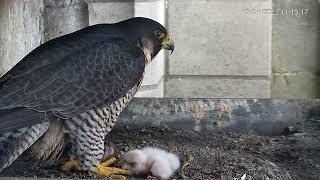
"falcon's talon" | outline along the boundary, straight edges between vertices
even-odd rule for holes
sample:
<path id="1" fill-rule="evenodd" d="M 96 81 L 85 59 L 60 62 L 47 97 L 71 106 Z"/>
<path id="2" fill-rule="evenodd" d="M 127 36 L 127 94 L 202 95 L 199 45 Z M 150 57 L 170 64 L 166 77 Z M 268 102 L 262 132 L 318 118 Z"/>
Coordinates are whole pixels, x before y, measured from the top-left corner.
<path id="1" fill-rule="evenodd" d="M 115 157 L 111 157 L 111 158 L 99 164 L 102 166 L 105 166 L 106 167 L 114 163 L 117 159 Z"/>
<path id="2" fill-rule="evenodd" d="M 113 176 L 120 179 L 126 178 L 123 176 L 120 175 L 128 175 L 130 174 L 129 171 L 120 168 L 112 167 L 108 167 L 106 166 L 110 165 L 116 161 L 116 159 L 117 158 L 113 157 L 108 160 L 104 162 L 101 163 L 97 166 L 96 173 L 102 176 Z"/>
<path id="3" fill-rule="evenodd" d="M 72 171 L 70 170 L 78 169 L 78 161 L 74 160 L 70 160 L 66 162 L 62 167 L 63 171 Z"/>

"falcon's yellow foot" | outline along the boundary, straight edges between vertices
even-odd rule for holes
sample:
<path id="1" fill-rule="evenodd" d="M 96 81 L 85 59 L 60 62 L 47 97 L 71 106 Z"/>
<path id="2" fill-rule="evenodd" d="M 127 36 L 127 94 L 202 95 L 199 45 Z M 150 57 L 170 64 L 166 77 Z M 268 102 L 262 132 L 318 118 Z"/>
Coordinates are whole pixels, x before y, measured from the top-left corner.
<path id="1" fill-rule="evenodd" d="M 124 176 L 121 175 L 128 175 L 130 174 L 129 171 L 119 168 L 111 167 L 107 167 L 112 164 L 117 160 L 115 159 L 117 158 L 113 157 L 108 160 L 99 164 L 96 170 L 96 173 L 102 176 L 110 176 L 114 179 L 119 179 L 124 180 L 127 178 Z"/>

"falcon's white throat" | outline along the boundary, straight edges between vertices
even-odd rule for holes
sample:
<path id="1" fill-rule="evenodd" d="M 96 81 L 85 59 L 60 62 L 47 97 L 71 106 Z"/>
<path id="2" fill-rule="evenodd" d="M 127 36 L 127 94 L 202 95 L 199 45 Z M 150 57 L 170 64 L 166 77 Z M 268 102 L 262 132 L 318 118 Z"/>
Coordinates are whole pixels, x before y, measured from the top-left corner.
<path id="1" fill-rule="evenodd" d="M 148 48 L 142 48 L 143 51 L 145 55 L 146 59 L 145 59 L 147 63 L 150 63 L 152 60 L 152 53 L 150 49 Z"/>

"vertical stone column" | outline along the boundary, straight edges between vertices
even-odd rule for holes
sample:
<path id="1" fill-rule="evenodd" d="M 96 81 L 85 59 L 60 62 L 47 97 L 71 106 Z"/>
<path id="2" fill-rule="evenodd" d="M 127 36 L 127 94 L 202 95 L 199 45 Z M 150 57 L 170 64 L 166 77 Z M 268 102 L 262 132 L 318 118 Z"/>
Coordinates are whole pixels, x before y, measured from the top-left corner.
<path id="1" fill-rule="evenodd" d="M 73 32 L 82 28 L 88 26 L 89 22 L 88 11 L 87 3 L 83 0 L 44 0 L 44 11 L 43 15 L 44 21 L 44 42 L 54 38 Z"/>
<path id="2" fill-rule="evenodd" d="M 43 1 L 36 0 L 22 1 L 5 0 L 1 0 L 0 3 L 0 76 L 9 70 L 17 63 L 27 54 L 36 47 L 41 44 L 42 40 L 42 32 L 43 30 L 42 21 Z"/>
<path id="3" fill-rule="evenodd" d="M 165 63 L 165 54 L 162 49 L 157 56 L 151 63 L 147 65 L 146 70 L 145 77 L 140 90 L 136 96 L 139 97 L 164 97 L 164 85 Z M 135 1 L 135 17 L 146 17 L 155 20 L 165 26 L 165 4 L 164 0 L 151 0 L 147 1 Z"/>

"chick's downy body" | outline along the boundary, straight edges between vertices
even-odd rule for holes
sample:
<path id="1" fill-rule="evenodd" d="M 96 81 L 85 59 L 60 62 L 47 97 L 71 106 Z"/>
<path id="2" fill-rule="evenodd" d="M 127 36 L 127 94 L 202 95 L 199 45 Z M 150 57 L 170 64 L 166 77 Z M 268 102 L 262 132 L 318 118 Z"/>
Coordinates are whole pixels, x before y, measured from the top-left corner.
<path id="1" fill-rule="evenodd" d="M 150 174 L 155 177 L 159 179 L 167 179 L 173 175 L 175 171 L 179 168 L 180 164 L 179 158 L 175 155 L 173 154 L 157 148 L 149 147 L 148 147 L 141 149 L 137 149 L 127 152 L 124 156 L 124 160 L 126 163 L 123 168 L 126 169 L 133 174 L 138 175 L 146 175 Z"/>

